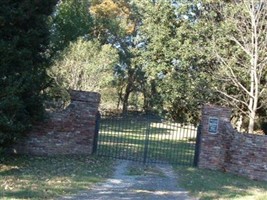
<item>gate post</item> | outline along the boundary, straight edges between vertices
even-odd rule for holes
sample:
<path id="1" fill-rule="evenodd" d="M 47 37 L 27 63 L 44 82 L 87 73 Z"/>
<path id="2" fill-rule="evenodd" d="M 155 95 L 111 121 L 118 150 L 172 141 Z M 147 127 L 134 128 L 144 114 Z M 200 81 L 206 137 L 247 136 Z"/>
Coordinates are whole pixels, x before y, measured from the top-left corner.
<path id="1" fill-rule="evenodd" d="M 200 147 L 201 145 L 198 166 L 201 168 L 213 169 L 215 170 L 223 168 L 224 156 L 224 149 L 222 141 L 223 139 L 223 124 L 230 121 L 231 112 L 230 108 L 212 105 L 204 105 L 202 112 L 202 117 L 201 121 L 202 125 L 201 132 Z"/>
<path id="2" fill-rule="evenodd" d="M 98 139 L 99 132 L 99 128 L 101 116 L 99 110 L 96 114 L 95 127 L 94 137 L 93 141 L 93 145 L 92 154 L 96 153 L 97 149 Z"/>

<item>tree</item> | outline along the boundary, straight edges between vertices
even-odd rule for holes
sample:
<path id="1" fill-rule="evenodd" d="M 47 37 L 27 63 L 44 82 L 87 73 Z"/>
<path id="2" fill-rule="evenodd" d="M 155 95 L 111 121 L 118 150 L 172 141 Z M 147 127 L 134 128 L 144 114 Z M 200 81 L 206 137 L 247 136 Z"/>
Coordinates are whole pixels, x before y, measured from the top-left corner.
<path id="1" fill-rule="evenodd" d="M 133 4 L 126 0 L 96 0 L 92 2 L 90 8 L 90 12 L 94 18 L 95 22 L 95 26 L 93 32 L 94 37 L 105 43 L 109 43 L 114 44 L 119 42 L 127 36 L 132 34 L 135 30 L 136 23 L 135 22 L 133 8 Z"/>
<path id="2" fill-rule="evenodd" d="M 205 67 L 211 62 L 212 58 L 205 54 L 204 49 L 200 48 L 200 45 L 206 45 L 206 40 L 194 29 L 199 25 L 194 18 L 198 10 L 186 2 L 175 4 L 171 1 L 159 1 L 155 2 L 147 2 L 141 5 L 142 6 L 143 19 L 139 34 L 143 37 L 143 48 L 140 49 L 141 53 L 139 62 L 144 68 L 146 75 L 146 90 L 145 92 L 149 108 L 156 109 L 162 112 L 168 111 L 171 118 L 185 122 L 198 122 L 199 118 L 199 107 L 205 102 L 213 98 L 210 92 L 210 85 L 211 79 L 205 72 Z"/>
<path id="3" fill-rule="evenodd" d="M 69 46 L 64 50 L 58 59 L 57 59 L 52 67 L 51 74 L 50 74 L 58 84 L 68 89 L 80 90 L 87 91 L 93 91 L 100 92 L 103 87 L 111 83 L 113 79 L 113 67 L 118 61 L 118 55 L 116 49 L 112 48 L 111 45 L 101 45 L 99 41 L 95 40 L 89 41 L 82 38 L 78 38 L 78 40 L 74 42 L 71 42 Z"/>
<path id="4" fill-rule="evenodd" d="M 263 106 L 260 102 L 266 90 L 267 58 L 267 34 L 266 36 L 267 28 L 267 5 L 265 1 L 259 0 L 239 0 L 225 3 L 222 2 L 212 6 L 209 3 L 210 8 L 217 12 L 217 15 L 220 15 L 222 20 L 213 27 L 213 32 L 214 34 L 211 41 L 213 52 L 216 57 L 218 62 L 218 66 L 217 70 L 213 71 L 217 81 L 217 86 L 216 91 L 221 94 L 224 100 L 229 104 L 235 107 L 237 107 L 241 114 L 247 116 L 249 121 L 247 131 L 253 133 L 254 129 L 254 125 L 257 118 L 257 112 L 260 107 Z"/>
<path id="5" fill-rule="evenodd" d="M 92 69 L 93 64 L 98 64 L 94 66 L 94 70 L 101 69 L 99 62 L 96 62 L 97 56 L 93 56 L 91 60 L 87 58 L 86 64 L 81 64 L 78 59 L 78 53 L 81 49 L 76 52 L 69 50 L 75 46 L 83 46 L 83 51 L 87 50 L 89 55 L 92 55 L 92 51 L 96 50 L 96 44 L 100 49 L 100 45 L 104 45 L 107 55 L 114 55 L 114 49 L 112 49 L 110 45 L 118 50 L 119 54 L 119 60 L 117 66 L 114 70 L 115 78 L 114 84 L 121 84 L 116 87 L 121 87 L 123 92 L 118 92 L 119 96 L 119 99 L 123 99 L 123 102 L 128 102 L 129 89 L 132 84 L 129 80 L 132 80 L 132 67 L 130 67 L 131 53 L 129 42 L 133 33 L 135 32 L 135 23 L 132 10 L 133 6 L 126 0 L 120 0 L 116 1 L 112 0 L 97 0 L 93 1 L 83 0 L 78 1 L 70 0 L 62 1 L 58 4 L 54 13 L 51 18 L 51 45 L 58 54 L 54 57 L 55 63 L 53 70 L 59 77 L 54 76 L 57 80 L 61 79 L 63 73 L 70 70 L 72 66 L 80 63 L 81 67 L 76 66 L 70 71 L 77 70 L 71 75 L 74 76 L 72 83 L 66 80 L 71 80 L 69 76 L 65 76 L 64 82 L 64 86 L 68 88 L 82 88 L 87 90 L 92 87 L 92 78 L 96 78 L 92 75 L 88 78 L 88 73 L 84 73 L 85 68 L 90 69 Z M 128 67 L 124 72 L 126 72 L 127 76 L 121 77 L 123 70 L 118 68 L 123 65 Z M 77 37 L 82 37 L 85 42 L 81 45 L 81 38 L 76 43 Z M 115 56 L 106 66 L 118 58 Z M 124 86 L 127 80 L 129 83 L 125 90 Z M 89 68 L 88 68 L 89 60 L 93 61 Z M 67 54 L 71 57 L 69 59 L 65 58 Z M 70 48 L 67 47 L 71 41 L 72 43 Z M 92 44 L 91 49 L 87 44 Z M 110 52 L 107 52 L 107 47 L 109 48 Z M 64 48 L 68 48 L 68 49 L 64 52 Z M 102 57 L 99 61 L 104 61 Z M 73 59 L 71 65 L 69 61 Z M 77 81 L 74 85 L 75 79 Z M 91 43 L 88 41 L 94 41 Z M 131 77 L 129 79 L 125 77 Z"/>
<path id="6" fill-rule="evenodd" d="M 1 2 L 0 13 L 1 13 L 0 20 L 0 77 L 0 143 L 1 147 L 6 147 L 12 143 L 26 130 L 30 127 L 32 122 L 41 118 L 44 110 L 43 105 L 43 96 L 42 92 L 48 85 L 49 81 L 46 70 L 49 65 L 49 55 L 47 54 L 49 30 L 47 26 L 47 16 L 51 14 L 53 7 L 57 2 L 54 0 L 43 1 L 17 0 L 10 0 Z"/>
<path id="7" fill-rule="evenodd" d="M 118 49 L 119 55 L 119 62 L 115 68 L 115 79 L 114 83 L 117 88 L 118 100 L 118 108 L 120 103 L 122 101 L 123 108 L 123 112 L 127 112 L 128 104 L 129 97 L 132 92 L 138 90 L 138 82 L 140 75 L 140 67 L 135 65 L 132 61 L 135 56 L 135 47 L 136 49 L 135 37 L 137 33 L 138 13 L 136 9 L 135 4 L 126 0 L 106 0 L 102 1 L 94 1 L 90 9 L 92 15 L 96 21 L 96 25 L 94 31 L 94 36 L 102 43 L 107 43 L 111 44 Z"/>
<path id="8" fill-rule="evenodd" d="M 76 41 L 78 37 L 85 37 L 88 39 L 92 39 L 92 33 L 94 25 L 94 21 L 89 11 L 89 0 L 64 0 L 59 2 L 56 6 L 53 13 L 50 18 L 50 43 L 52 50 L 56 52 L 62 50 L 69 45 L 69 42 Z"/>

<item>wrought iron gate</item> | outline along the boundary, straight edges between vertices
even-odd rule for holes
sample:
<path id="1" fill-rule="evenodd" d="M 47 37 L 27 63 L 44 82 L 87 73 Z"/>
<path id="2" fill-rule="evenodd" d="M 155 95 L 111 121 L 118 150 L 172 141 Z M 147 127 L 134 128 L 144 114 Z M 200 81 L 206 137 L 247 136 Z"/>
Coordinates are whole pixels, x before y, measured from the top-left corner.
<path id="1" fill-rule="evenodd" d="M 99 125 L 96 130 L 97 133 L 95 142 L 94 151 L 97 155 L 110 157 L 114 158 L 131 160 L 146 163 L 166 163 L 192 166 L 197 164 L 197 145 L 196 141 L 197 135 L 197 126 L 181 124 L 175 122 L 167 121 L 155 115 L 146 115 L 138 113 L 132 113 L 127 115 L 113 114 L 108 114 L 102 114 Z"/>

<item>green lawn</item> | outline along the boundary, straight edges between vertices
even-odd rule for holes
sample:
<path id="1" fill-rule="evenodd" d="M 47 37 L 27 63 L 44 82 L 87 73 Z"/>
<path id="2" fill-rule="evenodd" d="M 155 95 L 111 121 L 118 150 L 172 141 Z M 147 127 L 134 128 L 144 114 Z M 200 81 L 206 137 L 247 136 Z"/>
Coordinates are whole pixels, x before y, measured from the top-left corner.
<path id="1" fill-rule="evenodd" d="M 0 158 L 0 199 L 51 199 L 59 196 L 73 194 L 79 191 L 87 189 L 94 183 L 102 181 L 107 177 L 111 175 L 113 164 L 112 160 L 99 158 L 92 156 L 68 156 L 46 157 L 13 156 L 6 158 Z"/>
<path id="2" fill-rule="evenodd" d="M 189 191 L 192 195 L 201 199 L 202 200 L 210 200 L 214 199 L 223 200 L 267 200 L 267 182 L 255 181 L 229 173 L 225 173 L 221 172 L 195 168 L 176 167 L 176 171 L 179 177 L 179 182 L 183 188 Z"/>
<path id="3" fill-rule="evenodd" d="M 158 119 L 148 119 L 144 117 L 126 116 L 128 117 L 117 117 L 103 118 L 100 123 L 97 154 L 99 155 L 117 158 L 134 160 L 142 162 L 143 161 L 145 152 L 147 153 L 147 162 L 166 162 L 175 164 L 191 165 L 192 167 L 195 149 L 196 127 L 189 126 L 185 127 L 178 123 L 162 121 Z"/>

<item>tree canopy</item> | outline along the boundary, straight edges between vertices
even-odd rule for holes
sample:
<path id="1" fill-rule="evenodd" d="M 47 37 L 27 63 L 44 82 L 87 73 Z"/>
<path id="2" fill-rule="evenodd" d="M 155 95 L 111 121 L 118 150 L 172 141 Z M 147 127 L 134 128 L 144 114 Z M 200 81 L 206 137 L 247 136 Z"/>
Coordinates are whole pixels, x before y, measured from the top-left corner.
<path id="1" fill-rule="evenodd" d="M 205 103 L 215 103 L 232 107 L 234 111 L 233 122 L 242 121 L 242 127 L 253 133 L 253 123 L 265 120 L 266 114 L 264 110 L 266 91 L 266 60 L 265 50 L 266 46 L 265 23 L 266 4 L 262 1 L 216 1 L 210 0 L 184 1 L 151 1 L 137 0 L 133 1 L 119 0 L 107 0 L 83 1 L 78 6 L 73 0 L 63 1 L 75 7 L 80 6 L 79 9 L 73 9 L 69 11 L 64 11 L 70 18 L 62 16 L 68 27 L 76 26 L 75 30 L 83 30 L 79 36 L 88 41 L 99 41 L 99 45 L 111 45 L 107 55 L 116 49 L 118 56 L 117 63 L 110 62 L 109 69 L 113 70 L 112 84 L 109 90 L 116 96 L 117 106 L 122 105 L 124 113 L 131 103 L 131 98 L 138 98 L 134 102 L 135 106 L 146 111 L 156 110 L 161 113 L 168 113 L 169 117 L 182 121 L 198 122 L 200 107 Z M 87 26 L 80 23 L 73 23 L 74 16 L 80 16 L 87 16 Z M 80 82 L 86 87 L 93 83 L 94 79 Z M 60 12 L 64 8 L 71 9 L 62 3 L 57 5 Z M 95 49 L 91 42 L 87 50 L 90 56 L 90 48 Z M 54 27 L 60 27 L 57 20 L 54 20 Z M 93 64 L 96 72 L 99 66 Z M 68 38 L 69 42 L 74 40 Z M 68 47 L 69 43 L 63 46 Z M 59 71 L 64 69 L 59 67 Z"/>
<path id="2" fill-rule="evenodd" d="M 225 1 L 213 3 L 208 3 L 202 6 L 203 11 L 199 19 L 207 25 L 212 35 L 209 35 L 209 44 L 205 46 L 210 48 L 210 55 L 212 55 L 216 62 L 214 62 L 209 70 L 213 77 L 214 86 L 212 90 L 220 96 L 221 103 L 232 107 L 237 113 L 240 126 L 237 127 L 240 131 L 242 122 L 247 125 L 247 131 L 253 134 L 255 123 L 260 116 L 260 108 L 264 106 L 264 96 L 266 96 L 266 80 L 267 66 L 266 57 L 267 57 L 266 50 L 267 38 L 266 33 L 267 29 L 266 22 L 267 6 L 265 2 L 260 0 L 258 1 L 242 0 L 240 1 Z"/>

